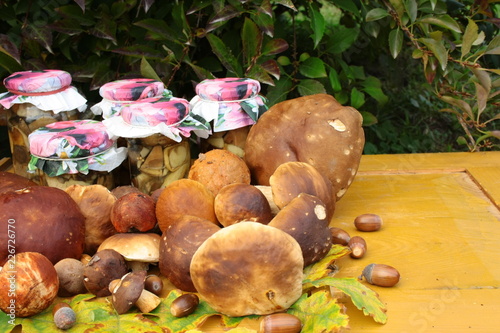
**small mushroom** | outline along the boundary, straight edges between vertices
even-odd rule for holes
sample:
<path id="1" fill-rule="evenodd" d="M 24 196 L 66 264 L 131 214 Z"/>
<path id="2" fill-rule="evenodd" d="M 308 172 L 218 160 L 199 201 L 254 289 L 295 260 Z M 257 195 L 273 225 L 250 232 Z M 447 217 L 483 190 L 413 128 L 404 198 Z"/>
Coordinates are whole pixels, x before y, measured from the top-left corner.
<path id="1" fill-rule="evenodd" d="M 148 195 L 143 193 L 133 192 L 122 196 L 115 202 L 111 210 L 111 222 L 116 230 L 121 233 L 132 232 L 134 231 L 145 232 L 149 231 L 154 228 L 157 222 L 155 210 L 155 201 Z"/>
<path id="2" fill-rule="evenodd" d="M 72 258 L 65 258 L 55 264 L 54 267 L 57 272 L 59 280 L 59 287 L 58 296 L 62 297 L 66 297 L 73 296 L 79 294 L 85 293 L 87 290 L 85 286 L 83 281 L 84 277 L 84 270 L 85 264 L 80 261 L 80 260 Z"/>
<path id="3" fill-rule="evenodd" d="M 301 193 L 287 204 L 272 220 L 269 225 L 280 229 L 286 232 L 296 239 L 301 247 L 305 266 L 309 265 L 322 259 L 328 252 L 332 245 L 332 236 L 329 227 L 329 222 L 327 218 L 326 208 L 323 202 L 318 198 L 309 194 Z"/>
<path id="4" fill-rule="evenodd" d="M 190 267 L 192 281 L 201 298 L 205 300 L 215 310 L 228 316 L 263 315 L 285 310 L 295 302 L 302 294 L 303 266 L 304 262 L 300 246 L 295 239 L 282 230 L 261 223 L 244 221 L 221 229 L 207 239 L 198 249 L 193 256 Z"/>
<path id="5" fill-rule="evenodd" d="M 125 195 L 132 192 L 137 193 L 142 193 L 139 189 L 134 186 L 130 185 L 124 185 L 116 187 L 115 188 L 111 190 L 111 193 L 118 199 L 124 195 Z"/>
<path id="6" fill-rule="evenodd" d="M 144 289 L 146 275 L 146 271 L 137 271 L 128 273 L 121 278 L 116 284 L 112 290 L 112 303 L 118 314 L 125 314 L 132 306 L 136 305 L 142 313 L 148 313 L 155 309 L 160 304 L 161 300 L 158 296 Z"/>
<path id="7" fill-rule="evenodd" d="M 98 251 L 101 251 L 105 249 L 112 249 L 121 254 L 126 261 L 129 268 L 133 271 L 148 270 L 150 264 L 158 263 L 159 259 L 159 247 L 161 238 L 160 235 L 152 233 L 119 233 L 108 238 L 99 246 Z"/>
<path id="8" fill-rule="evenodd" d="M 113 249 L 103 249 L 98 251 L 84 268 L 84 284 L 89 292 L 99 297 L 108 296 L 112 293 L 109 292 L 109 284 L 112 280 L 120 278 L 128 272 L 128 268 L 122 255 Z"/>
<path id="9" fill-rule="evenodd" d="M 259 189 L 249 184 L 241 183 L 227 185 L 220 190 L 215 198 L 214 205 L 215 213 L 219 222 L 226 227 L 232 224 L 242 221 L 250 221 L 259 222 L 265 224 L 269 223 L 273 217 L 270 205 L 265 196 Z"/>

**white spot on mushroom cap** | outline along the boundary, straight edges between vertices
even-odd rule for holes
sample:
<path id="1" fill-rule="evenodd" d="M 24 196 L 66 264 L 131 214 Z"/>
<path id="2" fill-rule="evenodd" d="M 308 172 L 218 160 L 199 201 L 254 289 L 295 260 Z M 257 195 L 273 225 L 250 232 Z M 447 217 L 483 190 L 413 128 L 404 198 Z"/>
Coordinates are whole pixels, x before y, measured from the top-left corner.
<path id="1" fill-rule="evenodd" d="M 316 205 L 314 208 L 314 212 L 316 215 L 318 219 L 322 220 L 326 218 L 326 208 L 322 205 Z"/>
<path id="2" fill-rule="evenodd" d="M 342 132 L 346 131 L 346 127 L 344 123 L 340 120 L 338 119 L 334 119 L 336 120 L 328 120 L 328 124 L 331 126 L 336 130 L 340 132 Z"/>

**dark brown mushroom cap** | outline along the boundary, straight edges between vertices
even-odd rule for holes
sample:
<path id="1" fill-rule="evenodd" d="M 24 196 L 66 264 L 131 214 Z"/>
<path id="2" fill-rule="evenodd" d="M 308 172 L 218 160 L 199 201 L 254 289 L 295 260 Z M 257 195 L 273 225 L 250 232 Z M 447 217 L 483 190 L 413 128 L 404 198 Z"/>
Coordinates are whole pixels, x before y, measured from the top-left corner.
<path id="1" fill-rule="evenodd" d="M 190 268 L 193 283 L 201 298 L 208 302 L 210 306 L 220 313 L 230 316 L 242 316 L 254 314 L 263 315 L 285 310 L 295 302 L 302 294 L 303 265 L 303 259 L 300 247 L 294 238 L 279 229 L 256 222 L 240 222 L 220 230 L 207 239 L 198 249 L 193 256 Z"/>
<path id="2" fill-rule="evenodd" d="M 109 284 L 112 280 L 119 279 L 128 272 L 128 268 L 122 255 L 116 251 L 111 249 L 105 249 L 96 253 L 84 268 L 84 284 L 89 292 L 99 297 L 108 296 L 112 294 L 109 290 Z"/>
<path id="3" fill-rule="evenodd" d="M 9 172 L 0 172 L 0 193 L 22 189 L 26 187 L 33 186 L 37 186 L 37 184 L 29 179 L 19 175 Z"/>
<path id="4" fill-rule="evenodd" d="M 270 204 L 263 193 L 253 185 L 241 183 L 237 183 L 228 185 L 220 189 L 215 199 L 214 204 L 215 213 L 220 223 L 226 227 L 232 224 L 242 221 L 248 221 L 259 222 L 265 224 L 269 223 L 273 216 L 271 210 Z"/>
<path id="5" fill-rule="evenodd" d="M 330 181 L 325 177 L 313 166 L 304 162 L 286 162 L 279 166 L 269 179 L 273 195 L 273 200 L 280 209 L 283 209 L 287 204 L 301 193 L 305 193 L 313 195 L 317 197 L 326 205 L 327 211 L 327 218 L 329 222 L 333 215 L 336 201 L 332 191 L 332 187 Z"/>
<path id="6" fill-rule="evenodd" d="M 139 298 L 141 294 L 144 289 L 144 282 L 146 278 L 146 271 L 137 271 L 128 273 L 122 277 L 120 282 L 115 288 L 112 293 L 112 303 L 115 309 L 118 314 L 123 314 L 127 312 L 136 302 Z"/>
<path id="7" fill-rule="evenodd" d="M 221 228 L 210 221 L 194 216 L 184 216 L 182 219 L 171 225 L 164 232 L 161 238 L 160 244 L 159 267 L 161 273 L 176 287 L 184 291 L 195 292 L 196 290 L 192 282 L 190 274 L 190 264 L 193 255 L 202 243 Z"/>
<path id="8" fill-rule="evenodd" d="M 65 258 L 73 258 L 80 259 L 84 249 L 85 235 L 85 218 L 74 200 L 64 191 L 58 188 L 43 186 L 34 186 L 14 191 L 10 191 L 0 194 L 0 243 L 6 246 L 0 246 L 0 264 L 5 263 L 8 253 L 8 230 L 15 227 L 16 253 L 25 252 L 37 252 L 43 254 L 54 264 Z"/>
<path id="9" fill-rule="evenodd" d="M 84 277 L 83 275 L 85 264 L 80 261 L 80 260 L 72 258 L 65 258 L 60 261 L 54 265 L 58 275 L 59 281 L 59 287 L 58 296 L 63 297 L 67 297 L 88 292 L 83 282 Z"/>
<path id="10" fill-rule="evenodd" d="M 304 267 L 322 259 L 328 252 L 332 245 L 332 236 L 329 227 L 329 223 L 327 219 L 325 204 L 317 197 L 305 193 L 301 193 L 296 197 L 277 214 L 268 225 L 281 229 L 296 239 L 301 248 L 304 259 Z"/>
<path id="11" fill-rule="evenodd" d="M 135 231 L 142 232 L 146 232 L 152 230 L 155 226 L 157 222 L 155 207 L 156 203 L 152 197 L 146 194 L 139 192 L 132 192 L 124 195 L 117 199 L 111 210 L 111 221 L 116 230 L 121 233 L 131 232 Z"/>

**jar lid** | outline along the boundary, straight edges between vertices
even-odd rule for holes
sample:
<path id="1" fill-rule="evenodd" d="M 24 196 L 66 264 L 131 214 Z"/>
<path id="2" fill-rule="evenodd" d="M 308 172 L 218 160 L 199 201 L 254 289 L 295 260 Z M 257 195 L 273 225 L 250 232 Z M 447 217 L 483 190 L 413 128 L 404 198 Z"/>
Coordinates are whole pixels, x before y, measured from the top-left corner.
<path id="1" fill-rule="evenodd" d="M 198 96 L 202 99 L 216 101 L 236 101 L 254 97 L 260 92 L 260 85 L 259 81 L 247 78 L 231 78 L 221 78 L 204 80 L 197 85 L 195 90 Z"/>
<path id="2" fill-rule="evenodd" d="M 53 93 L 61 91 L 69 87 L 72 81 L 72 77 L 68 72 L 60 70 L 54 70 L 46 69 L 48 70 L 32 71 L 28 71 L 16 72 L 4 79 L 4 85 L 9 92 L 20 95 L 28 95 L 32 94 L 37 95 L 42 95 L 45 93 Z"/>
<path id="3" fill-rule="evenodd" d="M 95 120 L 75 120 L 71 121 L 63 121 L 51 123 L 32 132 L 28 137 L 30 148 L 30 153 L 36 157 L 58 159 L 68 159 L 83 158 L 95 155 L 104 152 L 113 146 L 114 142 L 109 136 L 103 123 Z"/>
<path id="4" fill-rule="evenodd" d="M 100 87 L 99 92 L 100 96 L 107 100 L 116 101 L 135 101 L 153 97 L 157 97 L 161 96 L 165 88 L 163 83 L 156 80 L 144 78 L 139 78 L 135 79 L 126 79 L 109 82 Z"/>
<path id="5" fill-rule="evenodd" d="M 184 99 L 174 97 L 169 99 L 155 98 L 142 100 L 137 102 L 131 103 L 123 107 L 121 111 L 121 115 L 125 123 L 135 126 L 153 127 L 160 124 L 173 125 L 183 120 L 189 114 L 189 102 Z"/>

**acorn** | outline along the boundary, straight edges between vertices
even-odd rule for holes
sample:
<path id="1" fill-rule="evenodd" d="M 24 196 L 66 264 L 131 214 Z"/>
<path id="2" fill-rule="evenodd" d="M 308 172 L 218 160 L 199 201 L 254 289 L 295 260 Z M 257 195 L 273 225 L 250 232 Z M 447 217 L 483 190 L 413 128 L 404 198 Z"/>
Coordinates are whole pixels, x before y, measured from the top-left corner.
<path id="1" fill-rule="evenodd" d="M 176 317 L 183 317 L 187 316 L 195 311 L 199 303 L 199 297 L 195 294 L 185 294 L 176 298 L 172 303 L 170 309 L 171 314 Z"/>
<path id="2" fill-rule="evenodd" d="M 162 279 L 158 276 L 153 274 L 146 277 L 144 289 L 145 289 L 153 293 L 159 297 L 163 289 L 163 283 Z"/>
<path id="3" fill-rule="evenodd" d="M 329 227 L 330 231 L 332 235 L 332 240 L 333 244 L 337 244 L 345 246 L 347 245 L 350 239 L 350 235 L 343 229 L 335 227 Z"/>
<path id="4" fill-rule="evenodd" d="M 364 214 L 357 216 L 354 221 L 354 224 L 357 230 L 367 232 L 377 231 L 378 230 L 382 227 L 383 223 L 382 219 L 379 215 L 375 214 Z"/>
<path id="5" fill-rule="evenodd" d="M 349 242 L 348 245 L 350 247 L 351 251 L 350 256 L 353 258 L 357 259 L 362 258 L 365 254 L 367 250 L 367 245 L 365 239 L 360 236 L 354 236 L 352 237 L 351 237 Z"/>
<path id="6" fill-rule="evenodd" d="M 62 302 L 56 304 L 53 308 L 52 313 L 54 322 L 57 327 L 62 330 L 66 330 L 74 326 L 76 322 L 76 315 L 73 309 L 66 303 Z"/>
<path id="7" fill-rule="evenodd" d="M 382 264 L 370 264 L 364 268 L 360 277 L 359 278 L 360 280 L 364 277 L 369 284 L 375 285 L 383 287 L 391 287 L 395 285 L 399 282 L 400 278 L 400 273 L 393 267 L 388 265 Z"/>
<path id="8" fill-rule="evenodd" d="M 299 318 L 293 315 L 286 313 L 277 313 L 264 316 L 260 322 L 259 333 L 299 333 L 302 328 L 302 324 Z"/>

